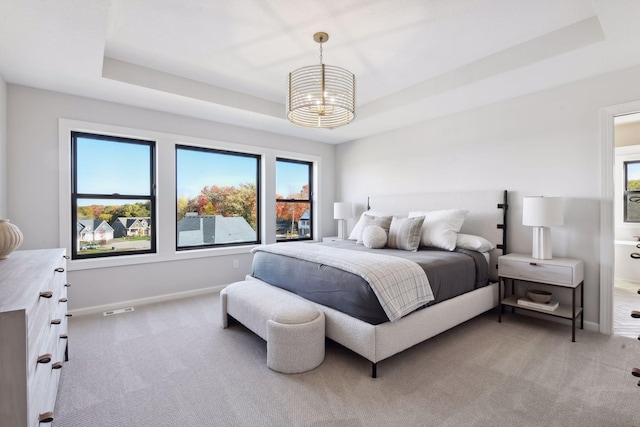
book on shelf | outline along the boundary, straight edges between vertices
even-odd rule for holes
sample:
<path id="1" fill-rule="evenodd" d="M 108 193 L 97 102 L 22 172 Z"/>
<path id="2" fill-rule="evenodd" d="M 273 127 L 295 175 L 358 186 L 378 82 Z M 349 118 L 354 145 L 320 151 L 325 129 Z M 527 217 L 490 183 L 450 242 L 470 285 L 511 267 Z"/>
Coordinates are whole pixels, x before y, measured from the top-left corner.
<path id="1" fill-rule="evenodd" d="M 536 302 L 527 297 L 522 297 L 517 300 L 518 305 L 521 305 L 527 307 L 536 308 L 542 310 L 549 311 L 553 311 L 557 309 L 559 305 L 559 301 L 550 301 L 546 303 L 542 303 Z"/>

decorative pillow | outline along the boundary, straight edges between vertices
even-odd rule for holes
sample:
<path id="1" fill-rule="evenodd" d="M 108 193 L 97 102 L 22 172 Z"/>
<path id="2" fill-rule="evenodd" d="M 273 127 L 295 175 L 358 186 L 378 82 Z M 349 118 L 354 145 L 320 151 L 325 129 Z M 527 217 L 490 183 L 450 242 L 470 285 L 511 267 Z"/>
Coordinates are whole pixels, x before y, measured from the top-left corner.
<path id="1" fill-rule="evenodd" d="M 425 212 L 421 211 L 410 212 L 408 217 L 414 217 L 423 216 L 425 217 L 422 229 L 421 245 L 435 247 L 451 251 L 455 250 L 456 244 L 456 237 L 462 226 L 468 212 L 467 210 L 453 209 L 448 210 L 432 211 Z"/>
<path id="2" fill-rule="evenodd" d="M 393 216 L 379 216 L 363 215 L 358 223 L 361 223 L 362 228 L 363 232 L 368 226 L 373 225 L 377 225 L 381 227 L 386 233 L 388 233 L 392 217 Z M 362 237 L 362 233 L 358 237 L 357 244 L 363 244 Z"/>
<path id="3" fill-rule="evenodd" d="M 456 241 L 456 247 L 465 249 L 472 250 L 479 252 L 488 252 L 493 249 L 494 249 L 494 245 L 486 239 L 480 236 L 472 235 L 468 234 L 458 233 Z"/>
<path id="4" fill-rule="evenodd" d="M 390 226 L 387 244 L 389 248 L 393 248 L 412 251 L 417 251 L 420 243 L 421 231 L 425 217 L 421 216 L 408 218 L 401 218 L 394 216 L 392 219 Z"/>
<path id="5" fill-rule="evenodd" d="M 377 225 L 368 225 L 364 230 L 362 234 L 362 238 L 364 246 L 368 248 L 375 249 L 383 248 L 387 242 L 387 232 L 381 227 Z"/>
<path id="6" fill-rule="evenodd" d="M 360 218 L 349 235 L 348 239 L 353 240 L 360 240 L 363 232 L 364 228 L 362 224 L 362 219 L 366 216 L 392 216 L 392 214 L 384 212 L 378 211 L 366 211 L 361 214 Z"/>

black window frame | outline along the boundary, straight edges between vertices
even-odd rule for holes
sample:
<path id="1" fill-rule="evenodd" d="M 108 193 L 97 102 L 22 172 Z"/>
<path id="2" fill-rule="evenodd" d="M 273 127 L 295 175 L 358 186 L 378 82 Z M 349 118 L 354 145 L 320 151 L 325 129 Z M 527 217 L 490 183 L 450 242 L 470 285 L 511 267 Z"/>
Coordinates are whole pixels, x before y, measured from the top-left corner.
<path id="1" fill-rule="evenodd" d="M 262 220 L 261 209 L 261 195 L 262 191 L 261 176 L 261 171 L 262 155 L 207 147 L 201 147 L 182 144 L 175 144 L 175 155 L 175 207 L 174 211 L 175 217 L 175 247 L 177 251 L 201 250 L 203 249 L 261 244 L 261 224 Z M 182 247 L 178 246 L 179 241 L 178 218 L 178 202 L 179 198 L 178 189 L 178 149 L 186 150 L 237 156 L 251 158 L 255 159 L 256 163 L 256 240 L 252 241 L 224 243 L 219 243 L 185 246 Z"/>
<path id="2" fill-rule="evenodd" d="M 624 179 L 623 199 L 624 213 L 623 222 L 628 223 L 640 223 L 640 217 L 637 219 L 629 219 L 628 216 L 629 215 L 628 208 L 629 203 L 640 203 L 640 190 L 629 190 L 628 185 L 629 181 L 628 172 L 628 165 L 633 164 L 640 164 L 640 160 L 633 161 L 623 161 Z"/>
<path id="3" fill-rule="evenodd" d="M 72 131 L 71 136 L 71 259 L 90 259 L 140 255 L 144 254 L 157 253 L 157 230 L 156 185 L 156 141 L 100 134 L 88 132 Z M 91 193 L 78 193 L 77 138 L 83 138 L 141 145 L 147 145 L 150 149 L 150 160 L 149 195 L 124 195 L 116 193 L 109 194 Z M 78 199 L 131 200 L 148 200 L 150 204 L 150 248 L 145 250 L 104 252 L 100 253 L 80 253 L 77 243 L 78 211 Z"/>
<path id="4" fill-rule="evenodd" d="M 308 166 L 308 179 L 309 191 L 308 200 L 300 199 L 296 199 L 276 198 L 276 203 L 305 203 L 309 205 L 309 222 L 310 232 L 309 237 L 306 237 L 294 239 L 279 239 L 276 237 L 276 242 L 283 242 L 306 241 L 314 240 L 314 217 L 313 213 L 314 209 L 313 200 L 313 176 L 314 162 L 301 160 L 291 159 L 280 157 L 276 157 L 276 174 L 277 172 L 277 162 L 284 162 L 298 164 L 302 164 Z M 273 224 L 275 228 L 278 225 Z"/>

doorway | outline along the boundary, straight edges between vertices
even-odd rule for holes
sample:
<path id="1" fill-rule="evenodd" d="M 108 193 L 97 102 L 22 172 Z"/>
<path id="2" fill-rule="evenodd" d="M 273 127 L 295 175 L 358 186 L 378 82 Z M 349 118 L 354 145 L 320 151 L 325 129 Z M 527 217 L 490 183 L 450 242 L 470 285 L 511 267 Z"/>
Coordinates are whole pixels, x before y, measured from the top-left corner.
<path id="1" fill-rule="evenodd" d="M 614 253 L 614 171 L 614 117 L 633 113 L 640 112 L 640 100 L 628 103 L 605 107 L 600 110 L 601 154 L 601 179 L 600 222 L 600 295 L 599 328 L 600 332 L 606 334 L 613 334 L 613 303 Z"/>
<path id="2" fill-rule="evenodd" d="M 614 188 L 614 252 L 613 309 L 613 334 L 636 338 L 640 331 L 638 321 L 630 316 L 631 311 L 640 309 L 640 297 L 638 290 L 640 290 L 640 112 L 614 116 L 614 174 L 613 178 Z"/>

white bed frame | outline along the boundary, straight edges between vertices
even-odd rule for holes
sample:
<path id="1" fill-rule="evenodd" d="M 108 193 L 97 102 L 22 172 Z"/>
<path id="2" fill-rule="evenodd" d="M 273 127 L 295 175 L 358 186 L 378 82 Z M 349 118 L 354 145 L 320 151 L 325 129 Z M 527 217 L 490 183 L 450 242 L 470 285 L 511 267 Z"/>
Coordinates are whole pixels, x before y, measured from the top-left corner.
<path id="1" fill-rule="evenodd" d="M 377 377 L 377 363 L 498 306 L 497 257 L 506 252 L 506 231 L 507 191 L 500 191 L 488 191 L 445 193 L 432 193 L 408 195 L 369 197 L 369 205 L 372 210 L 406 215 L 410 211 L 422 210 L 427 211 L 446 209 L 468 209 L 469 213 L 460 232 L 485 237 L 497 247 L 490 254 L 490 285 L 412 313 L 396 321 L 373 325 L 328 307 L 314 303 L 325 315 L 326 322 L 325 333 L 327 337 L 369 360 L 372 364 L 372 377 Z"/>

